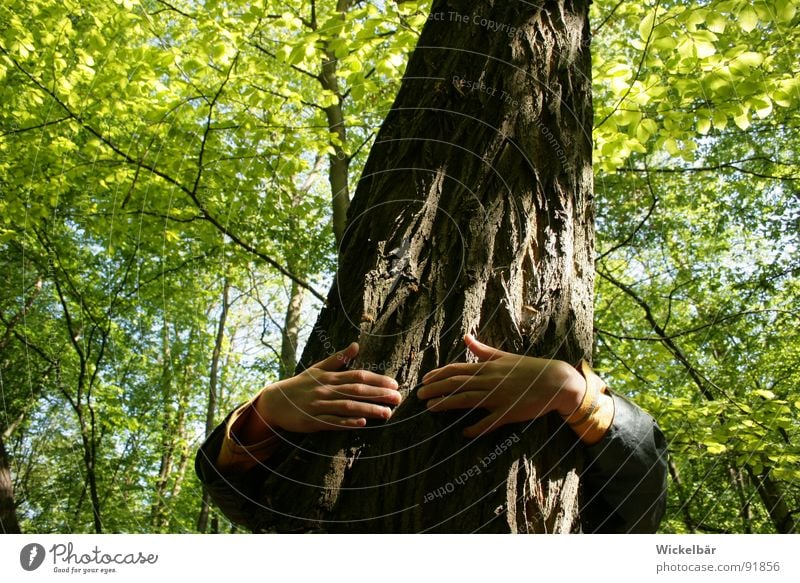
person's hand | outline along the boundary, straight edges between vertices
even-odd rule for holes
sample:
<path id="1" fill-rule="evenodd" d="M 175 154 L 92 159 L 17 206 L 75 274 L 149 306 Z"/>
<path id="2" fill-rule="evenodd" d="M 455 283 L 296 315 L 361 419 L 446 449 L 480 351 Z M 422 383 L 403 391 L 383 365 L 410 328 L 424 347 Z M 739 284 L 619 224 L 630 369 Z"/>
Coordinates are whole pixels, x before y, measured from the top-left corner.
<path id="1" fill-rule="evenodd" d="M 428 410 L 435 412 L 459 409 L 482 408 L 488 410 L 488 415 L 476 424 L 465 429 L 464 434 L 468 437 L 476 437 L 494 430 L 506 424 L 532 420 L 554 410 L 566 417 L 579 407 L 585 391 L 585 381 L 578 371 L 563 361 L 522 356 L 502 351 L 481 343 L 468 333 L 464 339 L 467 346 L 480 360 L 476 363 L 453 363 L 429 372 L 422 378 L 423 386 L 417 393 L 418 398 L 427 400 Z"/>
<path id="2" fill-rule="evenodd" d="M 341 370 L 358 354 L 358 343 L 352 343 L 345 349 L 315 364 L 296 376 L 279 381 L 264 388 L 255 403 L 256 417 L 274 431 L 280 429 L 302 433 L 363 427 L 369 419 L 388 419 L 393 411 L 389 407 L 399 405 L 401 398 L 397 382 L 389 377 L 365 370 Z"/>

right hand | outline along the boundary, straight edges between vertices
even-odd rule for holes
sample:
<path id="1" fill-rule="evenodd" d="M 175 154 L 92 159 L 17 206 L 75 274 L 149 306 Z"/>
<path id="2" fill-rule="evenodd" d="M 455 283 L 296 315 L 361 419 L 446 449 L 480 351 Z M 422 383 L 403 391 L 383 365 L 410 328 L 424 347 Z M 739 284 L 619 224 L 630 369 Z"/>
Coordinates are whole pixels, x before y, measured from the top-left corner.
<path id="1" fill-rule="evenodd" d="M 298 375 L 277 382 L 264 388 L 255 402 L 256 418 L 261 420 L 273 431 L 280 429 L 303 433 L 364 427 L 369 419 L 388 419 L 392 412 L 391 406 L 397 406 L 401 400 L 397 382 L 390 377 L 364 370 L 341 370 L 357 355 L 359 348 L 358 343 L 352 343 L 345 349 L 313 365 Z"/>

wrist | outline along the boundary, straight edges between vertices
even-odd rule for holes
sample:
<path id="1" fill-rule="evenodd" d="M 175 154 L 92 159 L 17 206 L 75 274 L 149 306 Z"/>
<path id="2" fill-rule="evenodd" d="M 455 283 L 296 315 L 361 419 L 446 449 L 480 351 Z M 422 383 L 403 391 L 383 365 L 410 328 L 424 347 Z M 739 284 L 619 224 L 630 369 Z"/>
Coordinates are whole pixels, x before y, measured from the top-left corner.
<path id="1" fill-rule="evenodd" d="M 559 389 L 557 396 L 558 397 L 555 409 L 562 417 L 566 418 L 572 415 L 580 407 L 586 393 L 587 386 L 585 379 L 577 369 L 564 362 L 560 368 L 560 379 L 557 385 Z"/>
<path id="2" fill-rule="evenodd" d="M 235 441 L 243 445 L 257 443 L 274 436 L 280 428 L 270 416 L 269 413 L 271 408 L 268 403 L 271 392 L 275 390 L 275 385 L 268 385 L 262 389 L 251 402 L 247 412 L 240 417 L 235 425 L 231 427 L 231 435 Z"/>
<path id="3" fill-rule="evenodd" d="M 578 368 L 585 384 L 584 395 L 577 409 L 568 415 L 563 415 L 563 419 L 580 438 L 582 442 L 591 445 L 600 441 L 610 428 L 615 414 L 613 399 L 607 393 L 607 387 L 600 377 L 596 375 L 586 361 L 580 361 Z"/>
<path id="4" fill-rule="evenodd" d="M 232 412 L 226 423 L 224 435 L 215 464 L 218 470 L 225 475 L 239 474 L 247 471 L 259 462 L 269 457 L 274 451 L 278 444 L 278 435 L 263 419 L 255 407 L 261 392 L 252 399 Z"/>

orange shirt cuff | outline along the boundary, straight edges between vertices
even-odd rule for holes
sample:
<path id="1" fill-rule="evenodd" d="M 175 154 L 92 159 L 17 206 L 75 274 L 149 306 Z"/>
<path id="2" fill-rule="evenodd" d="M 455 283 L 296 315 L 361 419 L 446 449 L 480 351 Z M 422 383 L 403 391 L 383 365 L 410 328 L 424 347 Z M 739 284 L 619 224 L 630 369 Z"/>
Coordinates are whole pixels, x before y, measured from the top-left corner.
<path id="1" fill-rule="evenodd" d="M 235 410 L 230 416 L 226 424 L 224 436 L 215 465 L 222 472 L 228 474 L 245 472 L 266 459 L 274 452 L 278 445 L 279 441 L 278 435 L 274 433 L 262 441 L 252 444 L 242 444 L 237 438 L 237 430 L 248 421 L 250 416 L 257 414 L 254 405 L 257 396 Z"/>
<path id="2" fill-rule="evenodd" d="M 608 387 L 592 369 L 586 361 L 581 361 L 578 368 L 586 380 L 587 386 L 587 393 L 593 393 L 597 395 L 596 402 L 589 413 L 578 423 L 571 423 L 570 427 L 579 437 L 584 444 L 591 445 L 598 443 L 606 434 L 612 425 L 615 414 L 614 400 L 607 393 Z"/>

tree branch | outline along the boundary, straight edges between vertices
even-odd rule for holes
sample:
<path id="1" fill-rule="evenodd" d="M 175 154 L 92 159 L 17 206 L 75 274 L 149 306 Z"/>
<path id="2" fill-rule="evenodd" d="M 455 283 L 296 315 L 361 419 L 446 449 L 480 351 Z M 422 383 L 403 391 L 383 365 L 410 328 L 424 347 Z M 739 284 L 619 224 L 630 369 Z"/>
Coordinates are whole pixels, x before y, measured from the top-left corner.
<path id="1" fill-rule="evenodd" d="M 646 319 L 658 336 L 663 344 L 676 359 L 680 361 L 705 398 L 710 401 L 714 401 L 715 397 L 709 390 L 705 379 L 694 367 L 683 352 L 673 341 L 662 327 L 658 323 L 655 318 L 649 305 L 641 298 L 636 293 L 633 289 L 614 278 L 610 275 L 601 270 L 597 270 L 598 274 L 627 295 L 644 311 Z"/>

